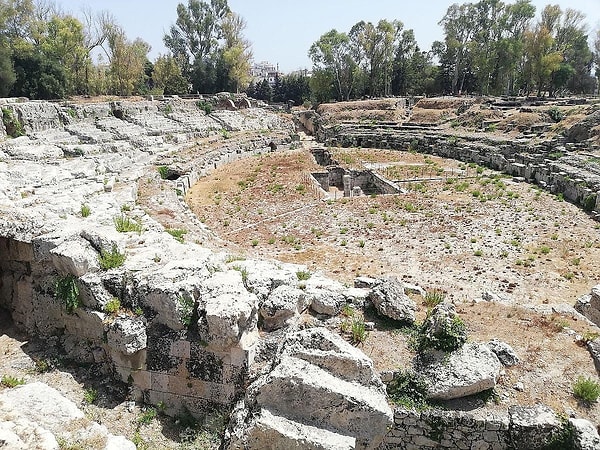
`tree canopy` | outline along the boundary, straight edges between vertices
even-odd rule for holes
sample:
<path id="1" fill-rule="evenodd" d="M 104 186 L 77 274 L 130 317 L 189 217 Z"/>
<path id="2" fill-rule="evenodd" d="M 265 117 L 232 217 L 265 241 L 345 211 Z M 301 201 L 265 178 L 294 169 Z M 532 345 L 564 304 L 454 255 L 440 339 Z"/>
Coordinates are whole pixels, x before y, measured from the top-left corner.
<path id="1" fill-rule="evenodd" d="M 284 75 L 279 72 L 269 80 L 251 78 L 252 44 L 244 35 L 246 24 L 244 18 L 232 11 L 226 0 L 189 0 L 176 6 L 177 18 L 162 39 L 169 52 L 149 61 L 150 45 L 138 37 L 131 38 L 110 12 L 84 9 L 77 15 L 65 14 L 51 0 L 0 0 L 0 96 L 26 96 L 36 100 L 86 94 L 183 94 L 191 92 L 245 91 L 266 101 L 303 103 L 309 100 L 317 102 L 379 96 L 436 94 L 535 95 L 591 94 L 596 92 L 600 75 L 600 29 L 590 33 L 584 13 L 550 4 L 538 12 L 530 0 L 481 0 L 450 5 L 439 22 L 444 37 L 427 49 L 419 48 L 415 30 L 406 27 L 400 18 L 382 18 L 377 23 L 361 20 L 347 30 L 331 29 L 318 38 L 307 51 L 313 67 L 301 74 Z"/>

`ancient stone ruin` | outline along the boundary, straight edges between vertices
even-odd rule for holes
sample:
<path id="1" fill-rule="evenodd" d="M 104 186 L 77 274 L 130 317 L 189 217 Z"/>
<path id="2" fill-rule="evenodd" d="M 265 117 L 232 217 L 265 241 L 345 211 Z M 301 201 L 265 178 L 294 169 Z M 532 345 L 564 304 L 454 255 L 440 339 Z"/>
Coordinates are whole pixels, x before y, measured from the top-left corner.
<path id="1" fill-rule="evenodd" d="M 252 106 L 247 99 L 228 100 L 208 115 L 193 101 L 174 98 L 100 103 L 54 103 L 5 100 L 2 106 L 21 126 L 23 133 L 0 126 L 0 307 L 19 328 L 62 349 L 73 360 L 99 366 L 106 375 L 126 384 L 137 401 L 160 405 L 171 416 L 186 411 L 199 418 L 220 409 L 230 415 L 223 448 L 312 448 L 316 449 L 387 448 L 544 448 L 561 438 L 566 428 L 579 449 L 593 449 L 600 443 L 596 432 L 587 421 L 573 418 L 563 421 L 547 406 L 513 406 L 503 414 L 479 416 L 477 412 L 429 411 L 389 406 L 385 386 L 397 380 L 396 374 L 379 374 L 363 352 L 326 328 L 306 326 L 302 318 L 308 311 L 325 319 L 339 315 L 345 307 L 373 304 L 380 314 L 397 321 L 414 322 L 414 305 L 405 292 L 414 289 L 395 279 L 364 279 L 352 288 L 295 264 L 236 258 L 226 251 L 222 241 L 192 214 L 182 198 L 190 187 L 216 168 L 241 158 L 286 148 L 296 134 L 295 124 L 278 114 Z M 577 154 L 551 161 L 548 157 L 555 145 L 506 144 L 465 137 L 456 143 L 448 136 L 410 127 L 400 131 L 387 122 L 381 128 L 347 123 L 330 127 L 312 112 L 300 120 L 328 145 L 398 148 L 409 144 L 457 159 L 471 161 L 535 181 L 596 212 L 598 175 L 583 167 Z M 448 357 L 447 348 L 428 349 L 415 367 L 427 382 L 427 399 L 459 399 L 494 388 L 510 348 L 462 340 Z M 368 175 L 333 169 L 314 176 L 323 191 L 335 186 L 346 195 L 401 192 L 394 183 Z M 33 426 L 20 426 L 17 419 L 0 428 L 0 439 L 21 446 L 37 437 L 40 448 L 53 448 L 65 431 L 26 413 Z M 432 315 L 428 337 L 438 337 L 456 315 L 448 304 Z M 0 412 L 6 415 L 23 396 L 39 386 L 27 385 L 0 393 Z M 102 430 L 102 448 L 132 448 L 133 444 Z M 166 215 L 181 217 L 186 223 L 186 238 L 164 222 Z M 315 158 L 331 166 L 324 150 L 316 150 Z M 394 107 L 409 108 L 413 103 L 403 100 Z"/>

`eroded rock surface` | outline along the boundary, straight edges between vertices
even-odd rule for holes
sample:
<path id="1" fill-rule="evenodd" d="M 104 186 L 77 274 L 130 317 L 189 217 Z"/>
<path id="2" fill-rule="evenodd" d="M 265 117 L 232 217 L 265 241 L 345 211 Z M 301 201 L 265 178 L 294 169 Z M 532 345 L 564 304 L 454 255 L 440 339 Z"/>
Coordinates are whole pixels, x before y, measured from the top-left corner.
<path id="1" fill-rule="evenodd" d="M 130 441 L 121 436 L 114 436 L 103 426 L 86 418 L 85 414 L 72 402 L 64 397 L 56 390 L 42 383 L 36 382 L 3 391 L 0 395 L 0 443 L 5 441 L 11 449 L 29 449 L 34 448 L 52 450 L 62 448 L 66 445 L 75 447 L 112 450 L 135 450 L 136 446 Z M 64 443 L 59 446 L 57 439 Z"/>

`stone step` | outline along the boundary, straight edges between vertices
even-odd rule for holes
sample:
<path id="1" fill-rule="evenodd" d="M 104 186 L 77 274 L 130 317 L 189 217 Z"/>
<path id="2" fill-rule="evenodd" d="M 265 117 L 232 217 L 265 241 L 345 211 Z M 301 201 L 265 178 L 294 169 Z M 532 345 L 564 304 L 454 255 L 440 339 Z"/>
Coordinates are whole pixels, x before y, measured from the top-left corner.
<path id="1" fill-rule="evenodd" d="M 248 430 L 245 442 L 247 449 L 259 449 L 268 448 L 272 450 L 347 450 L 355 448 L 356 442 L 354 438 L 302 423 L 274 414 L 266 409 L 262 409 L 256 418 L 253 426 Z"/>
<path id="2" fill-rule="evenodd" d="M 358 442 L 370 442 L 374 436 L 380 435 L 392 418 L 390 409 L 382 392 L 378 389 L 343 380 L 320 368 L 302 359 L 284 355 L 279 365 L 265 379 L 256 397 L 258 405 L 284 417 L 316 427 L 320 427 L 326 424 L 328 429 L 335 432 L 356 437 Z"/>

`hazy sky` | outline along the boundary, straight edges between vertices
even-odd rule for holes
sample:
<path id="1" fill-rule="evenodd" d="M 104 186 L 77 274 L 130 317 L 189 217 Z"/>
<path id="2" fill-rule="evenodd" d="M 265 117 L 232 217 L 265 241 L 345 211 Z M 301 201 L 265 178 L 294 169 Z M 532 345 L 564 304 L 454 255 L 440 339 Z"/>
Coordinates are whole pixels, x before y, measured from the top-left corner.
<path id="1" fill-rule="evenodd" d="M 229 0 L 228 4 L 232 10 L 244 17 L 247 23 L 245 35 L 253 43 L 254 61 L 265 61 L 280 65 L 280 70 L 287 72 L 301 68 L 311 68 L 311 62 L 307 55 L 309 48 L 321 35 L 334 28 L 347 33 L 353 25 L 361 20 L 376 22 L 382 19 L 403 21 L 405 29 L 413 29 L 417 40 L 422 50 L 429 50 L 432 42 L 443 38 L 442 30 L 438 23 L 452 3 L 466 3 L 466 1 L 427 0 Z M 131 39 L 140 37 L 152 46 L 150 60 L 167 51 L 162 41 L 162 37 L 176 20 L 176 8 L 178 3 L 187 4 L 187 0 L 57 0 L 64 10 L 78 15 L 83 6 L 89 6 L 93 10 L 109 10 L 124 28 Z M 558 4 L 564 9 L 570 7 L 585 12 L 590 31 L 600 29 L 600 0 L 533 0 L 538 15 L 546 4 Z M 507 4 L 515 1 L 505 0 Z"/>

